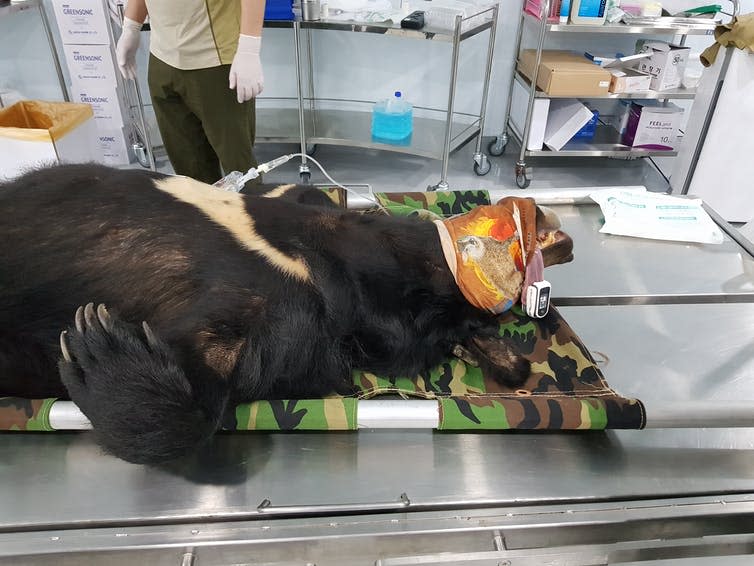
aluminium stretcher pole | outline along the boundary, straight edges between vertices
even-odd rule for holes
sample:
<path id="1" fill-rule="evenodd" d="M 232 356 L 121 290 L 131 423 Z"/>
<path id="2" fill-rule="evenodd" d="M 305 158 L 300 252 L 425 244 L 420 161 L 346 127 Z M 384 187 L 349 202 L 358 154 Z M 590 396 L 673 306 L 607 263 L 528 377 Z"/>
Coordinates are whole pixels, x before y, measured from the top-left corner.
<path id="1" fill-rule="evenodd" d="M 646 413 L 646 428 L 658 429 L 703 428 L 741 428 L 754 427 L 754 401 L 726 400 L 711 401 L 655 402 L 645 403 Z M 437 429 L 440 423 L 439 404 L 437 400 L 387 400 L 372 399 L 358 401 L 357 428 L 386 429 Z M 51 427 L 55 430 L 87 430 L 92 428 L 90 423 L 74 403 L 69 401 L 56 401 L 50 409 L 49 420 Z"/>

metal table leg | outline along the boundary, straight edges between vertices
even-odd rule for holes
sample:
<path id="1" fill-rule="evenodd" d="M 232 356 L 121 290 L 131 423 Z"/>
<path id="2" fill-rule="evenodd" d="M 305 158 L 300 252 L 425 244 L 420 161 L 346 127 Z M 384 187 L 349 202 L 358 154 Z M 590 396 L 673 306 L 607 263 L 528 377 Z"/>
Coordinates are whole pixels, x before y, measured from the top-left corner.
<path id="1" fill-rule="evenodd" d="M 485 175 L 490 171 L 491 167 L 486 154 L 482 152 L 482 146 L 487 103 L 489 86 L 491 74 L 497 23 L 498 11 L 498 6 L 494 5 L 492 13 L 492 25 L 489 32 L 490 33 L 488 45 L 484 82 L 480 113 L 479 130 L 474 157 L 474 170 L 477 175 Z"/>
<path id="2" fill-rule="evenodd" d="M 550 12 L 550 7 L 553 0 L 545 0 L 542 10 L 540 14 L 541 21 L 534 67 L 529 88 L 528 104 L 523 128 L 519 158 L 515 165 L 516 185 L 523 189 L 528 187 L 531 179 L 530 170 L 527 169 L 525 160 L 528 141 L 537 85 L 538 73 L 541 62 L 543 47 L 546 33 L 547 21 L 547 16 Z"/>
<path id="3" fill-rule="evenodd" d="M 508 92 L 504 114 L 503 128 L 501 133 L 488 147 L 489 154 L 495 156 L 502 156 L 509 140 L 508 129 L 512 105 L 512 100 L 516 79 L 516 74 L 517 70 L 515 64 L 510 78 Z M 514 52 L 516 60 L 520 54 L 524 23 L 524 9 L 526 0 L 523 0 L 520 13 Z"/>
<path id="4" fill-rule="evenodd" d="M 447 110 L 445 138 L 442 159 L 442 165 L 441 178 L 437 185 L 428 187 L 429 190 L 448 190 L 447 174 L 448 170 L 450 149 L 452 137 L 453 113 L 456 90 L 456 84 L 458 72 L 458 64 L 460 48 L 460 39 L 462 23 L 462 15 L 456 15 L 455 20 L 451 60 L 451 70 Z"/>
<path id="5" fill-rule="evenodd" d="M 303 83 L 301 63 L 301 40 L 300 42 L 301 25 L 299 21 L 294 21 L 293 26 L 295 61 L 299 121 L 300 143 L 301 163 L 299 166 L 299 173 L 302 181 L 308 182 L 311 175 L 306 156 L 306 142 L 305 119 Z"/>

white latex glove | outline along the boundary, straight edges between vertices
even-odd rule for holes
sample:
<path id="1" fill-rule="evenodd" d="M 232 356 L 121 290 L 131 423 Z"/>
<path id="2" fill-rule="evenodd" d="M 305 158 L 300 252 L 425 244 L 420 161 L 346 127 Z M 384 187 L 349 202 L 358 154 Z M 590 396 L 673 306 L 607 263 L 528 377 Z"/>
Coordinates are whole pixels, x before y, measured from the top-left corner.
<path id="1" fill-rule="evenodd" d="M 229 75 L 229 88 L 237 90 L 237 99 L 240 104 L 257 96 L 262 92 L 264 84 L 263 72 L 260 58 L 261 44 L 261 37 L 240 34 L 237 50 L 232 63 Z"/>
<path id="2" fill-rule="evenodd" d="M 125 17 L 123 23 L 122 32 L 116 46 L 116 58 L 119 69 L 123 77 L 127 79 L 136 79 L 136 70 L 135 55 L 140 43 L 140 31 L 143 25 L 129 18 Z"/>

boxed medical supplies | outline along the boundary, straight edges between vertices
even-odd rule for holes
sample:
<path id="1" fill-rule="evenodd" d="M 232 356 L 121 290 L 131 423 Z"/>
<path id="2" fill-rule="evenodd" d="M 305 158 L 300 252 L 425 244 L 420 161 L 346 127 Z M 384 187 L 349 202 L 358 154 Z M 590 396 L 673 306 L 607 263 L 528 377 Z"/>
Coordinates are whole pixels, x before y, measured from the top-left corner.
<path id="1" fill-rule="evenodd" d="M 629 109 L 626 126 L 621 138 L 621 143 L 634 148 L 658 150 L 675 150 L 680 123 L 683 113 L 683 109 L 671 103 L 662 104 L 655 100 L 643 100 L 641 101 L 633 101 Z"/>
<path id="2" fill-rule="evenodd" d="M 552 150 L 560 150 L 585 126 L 594 118 L 593 112 L 578 100 L 568 99 L 555 99 L 550 101 L 550 107 L 544 137 L 544 143 Z"/>
<path id="3" fill-rule="evenodd" d="M 88 162 L 94 159 L 91 142 L 96 133 L 92 110 L 89 105 L 63 102 L 30 101 L 26 100 L 0 110 L 0 180 L 12 178 L 23 173 L 29 169 L 60 162 Z"/>
<path id="4" fill-rule="evenodd" d="M 99 1 L 87 0 L 52 0 L 52 6 L 58 26 L 63 44 L 93 44 L 110 45 L 110 37 L 106 19 L 106 15 L 103 3 Z"/>
<path id="5" fill-rule="evenodd" d="M 124 125 L 121 104 L 115 88 L 87 88 L 85 89 L 77 89 L 71 92 L 71 98 L 76 102 L 90 105 L 93 111 L 98 130 L 109 130 L 120 128 Z"/>
<path id="6" fill-rule="evenodd" d="M 611 77 L 610 73 L 604 69 L 594 64 L 581 55 L 567 51 L 545 50 L 542 54 L 537 80 L 537 87 L 548 94 L 562 96 L 596 96 L 608 94 Z M 518 64 L 519 71 L 530 80 L 533 75 L 536 55 L 536 50 L 524 50 Z"/>
<path id="7" fill-rule="evenodd" d="M 611 93 L 620 94 L 634 93 L 646 91 L 650 89 L 651 79 L 650 75 L 634 69 L 626 68 L 610 68 L 610 72 L 612 76 L 609 89 Z"/>
<path id="8" fill-rule="evenodd" d="M 109 45 L 76 45 L 64 44 L 63 49 L 73 85 L 73 90 L 92 88 L 107 88 L 114 89 L 117 84 L 116 71 Z"/>
<path id="9" fill-rule="evenodd" d="M 681 85 L 690 51 L 689 47 L 656 41 L 652 41 L 642 44 L 642 52 L 651 54 L 650 58 L 642 59 L 639 63 L 637 70 L 650 74 L 651 78 L 650 88 L 658 91 L 677 88 Z"/>
<path id="10" fill-rule="evenodd" d="M 650 58 L 653 54 L 645 52 L 627 56 L 622 56 L 616 55 L 612 56 L 586 51 L 584 56 L 595 64 L 606 69 L 612 75 L 609 90 L 612 93 L 617 94 L 632 93 L 646 91 L 650 89 L 651 77 L 648 73 L 642 72 L 635 68 L 642 60 Z"/>
<path id="11" fill-rule="evenodd" d="M 547 98 L 535 98 L 530 122 L 529 135 L 527 142 L 527 150 L 540 150 L 543 148 L 545 131 L 551 101 Z M 523 133 L 528 100 L 528 93 L 520 83 L 516 82 L 514 86 L 513 94 L 511 104 L 511 114 L 510 116 L 512 124 L 518 132 Z"/>

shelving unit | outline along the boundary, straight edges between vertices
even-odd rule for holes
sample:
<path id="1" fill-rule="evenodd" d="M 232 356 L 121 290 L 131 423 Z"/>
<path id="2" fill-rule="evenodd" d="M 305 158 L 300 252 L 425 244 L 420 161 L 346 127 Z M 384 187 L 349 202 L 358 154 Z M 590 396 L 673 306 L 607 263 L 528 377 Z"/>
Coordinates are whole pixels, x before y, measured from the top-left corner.
<path id="1" fill-rule="evenodd" d="M 550 95 L 539 90 L 535 87 L 544 48 L 549 34 L 621 34 L 647 35 L 651 36 L 666 35 L 680 36 L 683 44 L 687 35 L 712 35 L 718 22 L 678 18 L 660 18 L 655 25 L 645 23 L 641 25 L 611 24 L 596 26 L 569 24 L 556 24 L 547 21 L 545 14 L 549 13 L 552 0 L 546 0 L 543 4 L 540 19 L 525 12 L 522 6 L 516 41 L 516 55 L 520 55 L 523 35 L 527 27 L 538 32 L 533 76 L 531 82 L 515 68 L 511 78 L 505 112 L 504 131 L 488 145 L 488 153 L 497 156 L 502 155 L 508 142 L 510 133 L 520 145 L 520 153 L 515 168 L 516 184 L 521 188 L 527 188 L 531 182 L 532 170 L 527 164 L 526 157 L 600 157 L 637 158 L 655 156 L 675 156 L 676 151 L 636 149 L 621 144 L 618 132 L 609 126 L 598 126 L 594 139 L 588 142 L 570 142 L 558 152 L 547 149 L 527 150 L 535 98 L 624 99 L 655 99 L 665 101 L 676 99 L 693 99 L 696 95 L 695 89 L 680 88 L 663 91 L 650 91 L 626 94 L 609 94 L 598 96 L 591 95 L 579 97 Z M 523 86 L 528 95 L 523 131 L 518 130 L 511 120 L 511 103 L 516 82 Z M 734 14 L 738 14 L 738 0 L 732 0 Z"/>
<path id="2" fill-rule="evenodd" d="M 303 155 L 299 168 L 300 177 L 306 182 L 311 175 L 305 154 L 318 144 L 362 147 L 403 153 L 441 160 L 440 181 L 428 189 L 448 190 L 447 176 L 450 154 L 476 138 L 476 146 L 473 158 L 473 169 L 479 175 L 486 175 L 492 167 L 482 149 L 482 135 L 485 119 L 488 87 L 491 73 L 498 8 L 496 4 L 465 17 L 456 16 L 452 30 L 425 28 L 418 30 L 401 29 L 399 22 L 372 23 L 366 24 L 328 20 L 281 22 L 265 22 L 266 27 L 293 29 L 297 91 L 298 130 L 292 122 L 291 110 L 258 108 L 260 128 L 257 133 L 257 141 L 297 141 Z M 321 99 L 317 97 L 314 78 L 311 35 L 313 31 L 343 31 L 357 33 L 368 33 L 451 44 L 450 69 L 447 104 L 445 108 L 427 108 L 415 107 L 414 125 L 412 137 L 407 144 L 394 144 L 382 143 L 371 138 L 371 101 Z M 490 34 L 484 63 L 484 80 L 479 114 L 460 113 L 455 110 L 455 101 L 461 43 L 483 32 Z M 330 108 L 318 108 L 320 102 L 328 103 Z M 347 109 L 331 108 L 341 102 Z"/>

